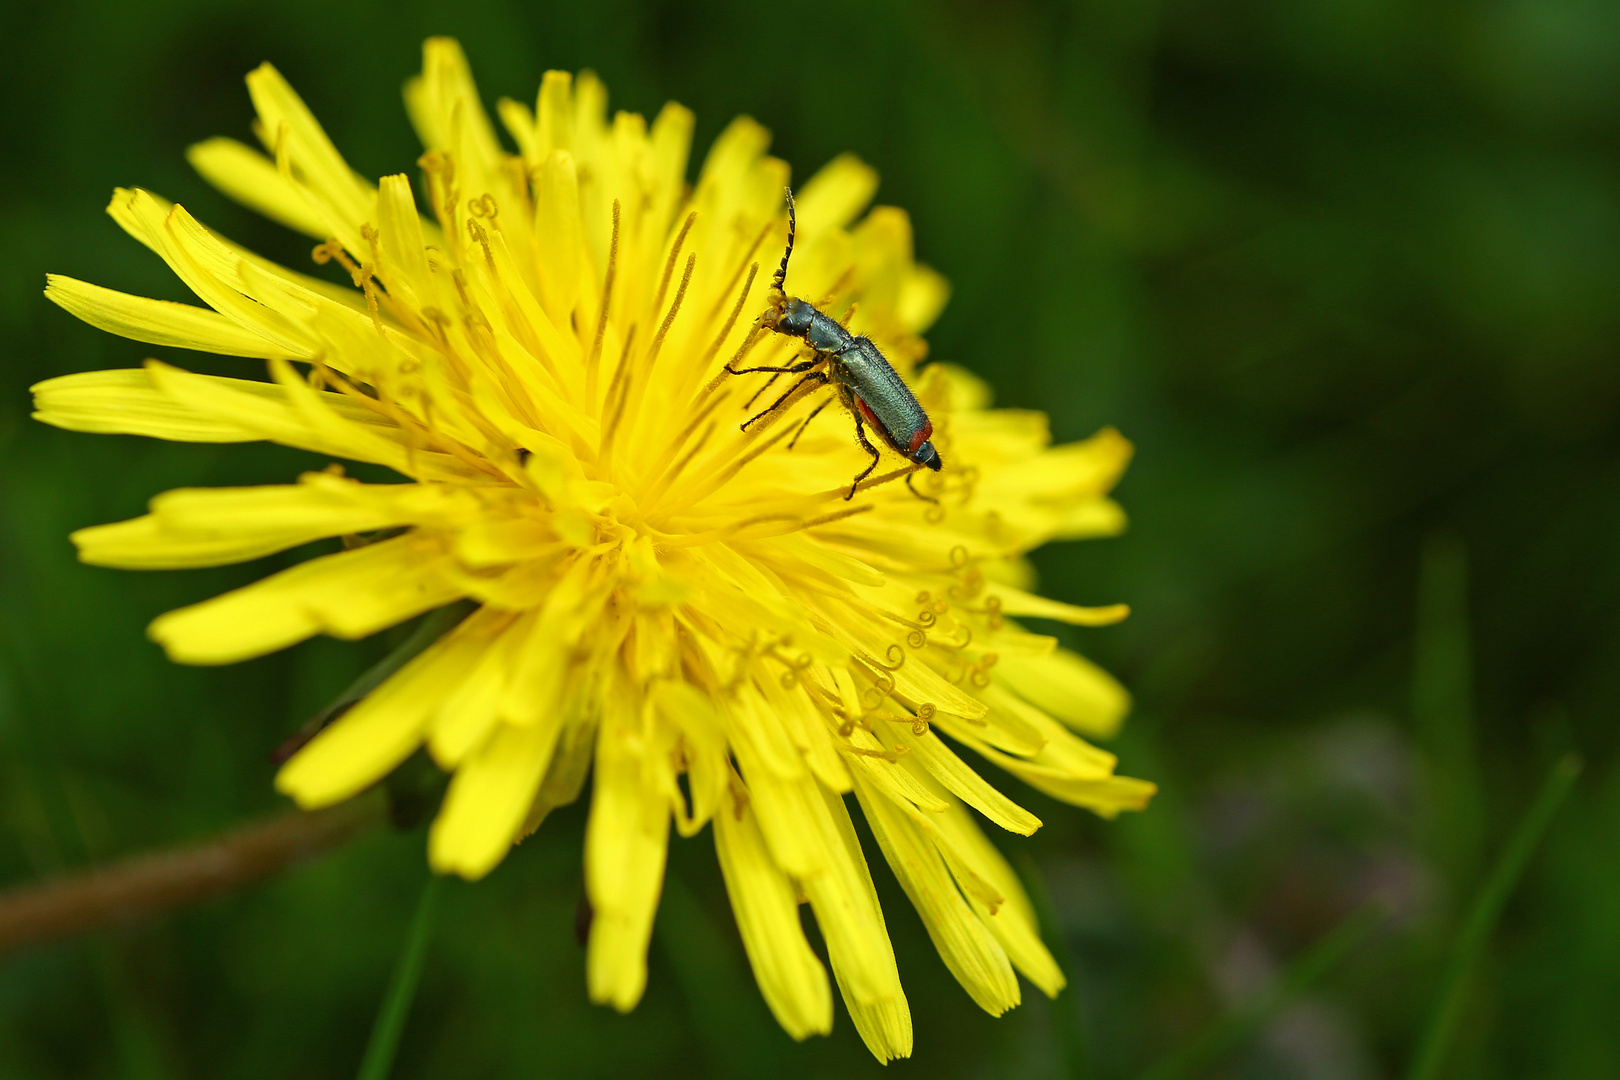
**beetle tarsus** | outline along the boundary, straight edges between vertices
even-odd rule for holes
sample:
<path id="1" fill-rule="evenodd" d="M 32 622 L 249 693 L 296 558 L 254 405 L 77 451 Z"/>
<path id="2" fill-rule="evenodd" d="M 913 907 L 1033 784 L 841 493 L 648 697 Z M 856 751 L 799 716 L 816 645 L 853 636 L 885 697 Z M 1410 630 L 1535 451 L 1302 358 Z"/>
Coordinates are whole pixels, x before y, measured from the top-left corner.
<path id="1" fill-rule="evenodd" d="M 808 426 L 811 421 L 830 403 L 831 399 L 828 399 L 814 409 L 800 425 L 796 433 L 787 445 L 787 450 L 791 451 Z"/>
<path id="2" fill-rule="evenodd" d="M 866 437 L 864 424 L 858 411 L 854 411 L 856 435 L 861 446 L 872 455 L 872 460 L 864 470 L 855 476 L 850 491 L 845 497 L 845 501 L 852 500 L 860 485 L 874 470 L 881 460 L 881 453 L 870 442 Z"/>
<path id="3" fill-rule="evenodd" d="M 905 479 L 905 484 L 914 496 L 922 500 L 935 505 L 940 505 L 940 500 L 935 497 L 927 495 L 918 491 L 913 484 L 913 479 L 915 475 L 915 470 L 907 473 Z"/>

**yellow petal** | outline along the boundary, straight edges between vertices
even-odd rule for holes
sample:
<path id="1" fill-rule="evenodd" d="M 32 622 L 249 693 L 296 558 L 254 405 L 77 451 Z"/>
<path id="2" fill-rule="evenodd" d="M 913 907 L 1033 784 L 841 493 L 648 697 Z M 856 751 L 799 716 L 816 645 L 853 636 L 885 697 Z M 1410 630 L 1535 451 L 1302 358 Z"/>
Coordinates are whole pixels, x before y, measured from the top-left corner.
<path id="1" fill-rule="evenodd" d="M 499 718 L 500 704 L 505 695 L 517 657 L 535 628 L 533 613 L 505 613 L 500 631 L 483 651 L 469 662 L 466 678 L 459 687 L 439 704 L 430 722 L 427 747 L 436 762 L 448 771 L 457 767 L 465 757 L 485 742 Z"/>
<path id="2" fill-rule="evenodd" d="M 1041 820 L 999 791 L 959 758 L 933 732 L 924 730 L 921 734 L 903 732 L 889 725 L 886 730 L 892 740 L 904 742 L 912 752 L 907 762 L 925 770 L 946 789 L 972 806 L 1002 828 L 1023 835 L 1033 834 L 1041 825 Z"/>
<path id="3" fill-rule="evenodd" d="M 811 778 L 787 782 L 753 761 L 745 748 L 738 754 L 748 786 L 750 801 L 773 861 L 799 882 L 815 913 L 845 998 L 875 1007 L 904 999 L 882 915 L 867 867 L 841 797 L 826 792 Z"/>
<path id="4" fill-rule="evenodd" d="M 830 855 L 825 872 L 799 881 L 811 904 L 841 985 L 847 994 L 862 1004 L 873 1006 L 905 1001 L 890 941 L 870 873 L 842 798 L 813 785 L 805 803 L 812 811 L 797 823 L 798 828 L 832 834 L 825 842 Z M 815 812 L 818 797 L 820 813 Z"/>
<path id="5" fill-rule="evenodd" d="M 484 745 L 459 763 L 429 836 L 429 861 L 436 873 L 456 873 L 471 881 L 483 877 L 502 860 L 515 841 L 546 770 L 559 731 L 554 724 L 525 727 L 498 724 Z"/>
<path id="6" fill-rule="evenodd" d="M 194 414 L 210 416 L 252 432 L 259 438 L 320 453 L 382 464 L 403 464 L 403 451 L 381 444 L 369 433 L 379 430 L 392 434 L 398 428 L 335 394 L 320 394 L 321 405 L 353 421 L 334 439 L 325 431 L 318 431 L 293 404 L 286 386 L 194 374 L 150 360 L 145 368 L 152 385 L 180 408 Z"/>
<path id="7" fill-rule="evenodd" d="M 908 1004 L 901 988 L 889 937 L 872 880 L 843 800 L 830 792 L 818 791 L 823 812 L 801 819 L 800 827 L 832 832 L 827 846 L 834 852 L 826 873 L 799 882 L 809 900 L 828 949 L 830 963 L 848 1012 L 867 1047 L 882 1062 L 911 1055 L 912 1029 Z"/>
<path id="8" fill-rule="evenodd" d="M 653 209 L 657 220 L 667 222 L 674 211 L 676 202 L 684 198 L 691 139 L 696 117 L 690 110 L 674 102 L 667 102 L 654 120 L 649 136 L 652 186 L 660 205 Z"/>
<path id="9" fill-rule="evenodd" d="M 814 780 L 806 778 L 784 780 L 762 764 L 749 746 L 733 744 L 733 749 L 747 781 L 753 808 L 775 862 L 796 879 L 806 880 L 823 876 L 838 854 L 827 829 L 809 827 L 804 823 L 820 821 L 825 815 Z"/>
<path id="10" fill-rule="evenodd" d="M 130 295 L 79 281 L 62 275 L 51 274 L 47 276 L 46 297 L 80 319 L 99 329 L 149 344 L 246 357 L 264 357 L 288 355 L 266 338 L 210 309 Z"/>
<path id="11" fill-rule="evenodd" d="M 310 359 L 319 347 L 305 325 L 243 294 L 241 279 L 241 256 L 200 226 L 183 208 L 160 199 L 145 191 L 118 189 L 106 209 L 118 224 L 161 256 L 192 292 L 223 316 L 267 341 L 277 354 Z"/>
<path id="12" fill-rule="evenodd" d="M 895 695 L 913 706 L 929 704 L 942 711 L 973 719 L 984 716 L 987 710 L 984 704 L 948 681 L 924 663 L 907 660 L 897 669 L 890 664 L 879 662 L 885 657 L 892 642 L 886 642 L 872 631 L 865 620 L 850 620 L 832 627 L 833 632 L 844 639 L 858 655 L 863 655 L 870 664 L 884 668 L 893 680 Z"/>
<path id="13" fill-rule="evenodd" d="M 959 804 L 937 819 L 937 826 L 976 873 L 989 882 L 1004 898 L 993 911 L 970 890 L 964 893 L 983 923 L 1002 945 L 1013 965 L 1050 998 L 1066 985 L 1063 973 L 1041 939 L 1034 910 L 1018 878 L 996 847 L 987 839 L 966 809 Z"/>
<path id="14" fill-rule="evenodd" d="M 1157 789 L 1154 783 L 1127 777 L 1092 773 L 1080 775 L 1070 768 L 1021 758 L 1005 754 L 964 732 L 956 732 L 953 736 L 1035 788 L 1062 801 L 1089 809 L 1105 818 L 1112 818 L 1123 810 L 1139 810 L 1145 807 Z"/>
<path id="15" fill-rule="evenodd" d="M 646 954 L 662 881 L 668 841 L 669 806 L 649 782 L 649 771 L 668 766 L 644 756 L 633 727 L 605 717 L 598 736 L 591 811 L 586 832 L 586 886 L 593 913 L 587 956 L 587 984 L 591 999 L 627 1013 L 639 1001 L 646 984 Z"/>
<path id="16" fill-rule="evenodd" d="M 546 725 L 558 720 L 559 700 L 567 687 L 570 674 L 570 651 L 586 628 L 593 623 L 607 597 L 603 589 L 589 581 L 590 565 L 581 559 L 555 583 L 533 615 L 537 629 L 514 655 L 510 678 L 497 710 L 502 719 L 518 725 Z"/>
<path id="17" fill-rule="evenodd" d="M 279 172 L 274 161 L 257 151 L 233 139 L 218 137 L 194 144 L 187 151 L 187 160 L 206 181 L 232 199 L 282 224 L 317 239 L 327 239 L 331 232 L 319 216 L 312 210 L 297 186 Z"/>
<path id="18" fill-rule="evenodd" d="M 370 186 L 351 170 L 300 97 L 272 65 L 265 63 L 248 75 L 246 80 L 267 148 L 278 158 L 284 154 L 294 175 L 308 189 L 320 193 L 338 213 L 340 220 L 325 219 L 327 235 L 365 221 L 373 206 L 374 194 Z"/>
<path id="19" fill-rule="evenodd" d="M 208 533 L 176 534 L 169 532 L 154 514 L 139 518 L 75 531 L 69 537 L 78 549 L 80 560 L 88 564 L 135 569 L 170 569 L 224 565 L 258 558 L 319 538 L 291 530 L 257 530 L 247 533 Z"/>
<path id="20" fill-rule="evenodd" d="M 992 716 L 1006 726 L 1027 734 L 1032 743 L 1030 748 L 1003 745 L 983 732 L 974 733 L 1006 751 L 1031 758 L 1042 757 L 1073 771 L 1077 776 L 1096 777 L 1110 775 L 1118 761 L 1115 755 L 1082 740 L 1052 717 L 993 680 L 990 685 L 980 689 L 980 694 L 993 710 Z"/>
<path id="21" fill-rule="evenodd" d="M 487 642 L 491 623 L 486 613 L 476 612 L 429 647 L 312 740 L 282 767 L 276 778 L 276 787 L 308 809 L 344 800 L 378 780 L 419 746 L 426 720 L 432 709 L 464 678 L 467 664 Z"/>
<path id="22" fill-rule="evenodd" d="M 728 792 L 724 806 L 714 819 L 715 846 L 737 924 L 758 985 L 770 1009 L 783 1028 L 796 1040 L 831 1031 L 832 1021 L 830 989 L 825 969 L 804 937 L 794 885 L 772 861 L 751 809 Z"/>
<path id="23" fill-rule="evenodd" d="M 648 694 L 663 721 L 677 733 L 686 765 L 690 806 L 678 791 L 672 799 L 678 831 L 684 836 L 694 836 L 722 805 L 730 776 L 729 752 L 721 720 L 708 697 L 686 682 L 665 678 L 654 683 Z M 643 624 L 652 621 L 644 618 L 637 621 Z"/>
<path id="24" fill-rule="evenodd" d="M 262 435 L 211 413 L 186 406 L 155 387 L 146 368 L 138 368 L 78 373 L 47 380 L 30 388 L 35 396 L 35 419 L 68 430 L 115 434 L 130 434 L 188 442 L 242 442 L 263 439 Z"/>
<path id="25" fill-rule="evenodd" d="M 921 333 L 929 328 L 938 317 L 949 299 L 950 289 L 947 279 L 930 268 L 919 264 L 903 277 L 899 294 L 896 300 L 896 316 L 901 325 L 910 333 Z"/>
<path id="26" fill-rule="evenodd" d="M 1055 509 L 1051 512 L 1050 539 L 1083 539 L 1118 535 L 1126 529 L 1127 520 L 1123 508 L 1112 500 L 1099 498 L 1084 500 Z"/>
<path id="27" fill-rule="evenodd" d="M 994 678 L 1032 704 L 1058 718 L 1080 733 L 1106 739 L 1116 733 L 1130 707 L 1130 696 L 1118 682 L 1096 665 L 1067 650 L 1058 650 L 1044 657 L 1008 655 L 994 669 Z"/>
<path id="28" fill-rule="evenodd" d="M 144 569 L 218 565 L 255 558 L 325 537 L 376 530 L 435 517 L 434 506 L 447 491 L 408 484 L 366 485 L 328 474 L 307 474 L 301 484 L 232 489 L 178 489 L 154 498 L 150 515 L 129 521 L 83 529 L 71 534 L 82 561 L 92 564 Z"/>
<path id="29" fill-rule="evenodd" d="M 869 205 L 878 185 L 878 176 L 875 170 L 852 154 L 842 154 L 830 161 L 795 192 L 796 213 L 801 227 L 809 234 L 820 230 L 844 229 Z"/>
<path id="30" fill-rule="evenodd" d="M 426 255 L 426 242 L 408 178 L 403 174 L 384 176 L 379 183 L 376 209 L 380 247 L 383 259 L 379 274 L 390 293 L 418 306 L 431 303 L 433 285 Z"/>
<path id="31" fill-rule="evenodd" d="M 872 791 L 858 775 L 855 790 L 875 836 L 899 882 L 917 910 L 944 962 L 979 1006 L 996 1017 L 1020 1002 L 1018 983 L 1004 949 L 982 923 L 961 894 L 933 842 L 913 829 L 911 822 L 886 799 Z"/>
<path id="32" fill-rule="evenodd" d="M 526 104 L 504 97 L 497 100 L 497 114 L 528 165 L 532 167 L 540 158 L 539 149 L 539 135 L 534 114 Z"/>
<path id="33" fill-rule="evenodd" d="M 803 777 L 806 772 L 804 759 L 792 742 L 787 729 L 773 714 L 758 688 L 752 680 L 738 686 L 723 711 L 728 739 L 734 747 L 740 747 L 751 762 L 760 762 L 784 780 L 792 781 Z"/>
<path id="34" fill-rule="evenodd" d="M 851 773 L 862 778 L 868 786 L 878 789 L 891 798 L 909 803 L 928 813 L 944 811 L 946 804 L 918 780 L 897 760 L 903 744 L 885 745 L 869 732 L 857 726 L 850 732 L 849 741 L 854 748 L 867 752 L 846 755 Z M 873 728 L 881 728 L 881 723 L 873 721 Z"/>
<path id="35" fill-rule="evenodd" d="M 554 150 L 571 150 L 573 145 L 572 133 L 574 113 L 571 72 L 551 70 L 544 73 L 537 97 L 535 116 L 535 164 Z"/>
<path id="36" fill-rule="evenodd" d="M 787 729 L 790 738 L 803 756 L 812 773 L 827 790 L 843 793 L 851 790 L 851 777 L 824 717 L 798 680 L 792 680 L 791 685 L 786 685 L 780 680 L 764 679 L 757 682 L 769 709 Z"/>
<path id="37" fill-rule="evenodd" d="M 1004 585 L 999 585 L 990 590 L 990 594 L 998 598 L 1000 611 L 1005 615 L 1047 618 L 1073 625 L 1093 627 L 1111 625 L 1128 617 L 1131 609 L 1125 604 L 1085 607 L 1063 603 Z"/>
<path id="38" fill-rule="evenodd" d="M 908 1003 L 903 994 L 870 1001 L 855 996 L 847 973 L 850 962 L 848 956 L 830 952 L 829 957 L 840 994 L 857 1032 L 881 1065 L 898 1058 L 910 1057 L 913 1045 L 913 1031 Z"/>
<path id="39" fill-rule="evenodd" d="M 750 117 L 738 117 L 725 128 L 714 142 L 701 168 L 698 186 L 700 193 L 706 188 L 714 190 L 743 186 L 749 179 L 754 165 L 769 145 L 770 133 Z M 781 200 L 782 193 L 779 188 L 773 195 L 778 213 L 786 209 Z M 785 213 L 783 223 L 785 237 Z"/>
<path id="40" fill-rule="evenodd" d="M 229 663 L 274 651 L 323 631 L 342 638 L 362 637 L 459 598 L 459 594 L 442 571 L 434 542 L 406 536 L 306 562 L 256 583 L 193 606 L 172 611 L 154 620 L 147 633 L 177 662 L 201 664 Z"/>
<path id="41" fill-rule="evenodd" d="M 1046 740 L 1042 730 L 1028 722 L 1020 710 L 1007 707 L 1007 703 L 993 700 L 991 694 L 980 691 L 991 707 L 984 717 L 971 720 L 955 717 L 947 713 L 937 713 L 931 723 L 955 738 L 969 738 L 983 741 L 1004 751 L 1026 757 L 1039 753 Z M 1009 692 L 1002 691 L 1004 696 L 1009 702 L 1023 703 Z M 987 691 L 999 689 L 992 684 Z"/>
<path id="42" fill-rule="evenodd" d="M 409 114 L 423 145 L 430 149 L 453 151 L 459 169 L 468 174 L 469 188 L 462 194 L 471 199 L 493 190 L 492 179 L 504 154 L 482 103 L 463 50 L 453 38 L 435 37 L 424 42 L 422 75 L 407 82 L 405 98 Z"/>
<path id="43" fill-rule="evenodd" d="M 866 1002 L 852 996 L 838 957 L 832 956 L 832 967 L 844 1002 L 858 1033 L 869 1050 L 882 1065 L 891 1060 L 910 1057 L 913 1046 L 913 1030 L 907 1002 L 903 995 L 874 1002 Z"/>
<path id="44" fill-rule="evenodd" d="M 557 149 L 545 156 L 538 165 L 534 183 L 535 238 L 540 253 L 538 272 L 541 300 L 552 325 L 566 325 L 577 304 L 582 283 L 583 223 L 581 213 L 579 180 L 575 157 L 565 150 Z"/>
<path id="45" fill-rule="evenodd" d="M 597 728 L 596 720 L 587 713 L 576 713 L 564 723 L 539 791 L 525 821 L 521 836 L 526 836 L 536 830 L 551 810 L 576 802 L 583 789 L 594 756 Z"/>
<path id="46" fill-rule="evenodd" d="M 905 279 L 912 269 L 912 231 L 909 216 L 901 209 L 890 206 L 877 206 L 850 232 L 858 253 L 857 263 L 862 284 L 860 296 L 863 306 L 872 309 L 896 309 Z"/>
<path id="47" fill-rule="evenodd" d="M 1128 464 L 1134 452 L 1132 444 L 1115 429 L 1108 426 L 1086 440 L 1052 448 L 1041 456 L 1042 471 L 1048 469 L 1064 478 L 1063 490 L 1070 493 L 1102 494 L 1112 489 Z M 1031 475 L 1040 476 L 1041 471 Z"/>
<path id="48" fill-rule="evenodd" d="M 957 365 L 946 363 L 933 363 L 919 373 L 920 381 L 931 377 L 940 379 L 953 413 L 960 413 L 971 419 L 999 414 L 985 412 L 993 404 L 993 391 L 987 382 L 975 374 Z"/>

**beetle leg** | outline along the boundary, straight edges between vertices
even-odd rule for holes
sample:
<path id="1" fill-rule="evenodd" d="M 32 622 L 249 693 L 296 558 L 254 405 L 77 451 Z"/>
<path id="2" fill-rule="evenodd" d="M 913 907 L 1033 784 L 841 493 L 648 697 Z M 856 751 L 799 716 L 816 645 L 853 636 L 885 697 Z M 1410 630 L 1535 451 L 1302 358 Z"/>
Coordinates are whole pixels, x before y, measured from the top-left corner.
<path id="1" fill-rule="evenodd" d="M 854 477 L 850 491 L 845 497 L 845 501 L 851 500 L 856 492 L 860 483 L 872 473 L 881 459 L 881 454 L 870 442 L 866 436 L 861 416 L 858 410 L 852 410 L 855 421 L 857 440 L 864 449 L 872 455 L 872 460 L 865 469 Z"/>
<path id="2" fill-rule="evenodd" d="M 801 424 L 792 439 L 786 447 L 791 451 L 805 430 L 816 415 L 830 404 L 832 399 L 830 399 L 817 406 Z"/>
<path id="3" fill-rule="evenodd" d="M 740 430 L 746 431 L 750 425 L 780 409 L 803 384 L 812 380 L 817 380 L 825 385 L 829 380 L 825 373 L 811 370 L 807 373 L 769 407 L 746 421 L 740 426 Z"/>
<path id="4" fill-rule="evenodd" d="M 768 366 L 743 369 L 733 369 L 728 362 L 724 367 L 727 372 L 734 375 L 739 375 L 751 373 L 796 374 L 811 370 L 825 362 L 825 357 L 818 354 L 816 358 L 793 365 L 782 367 L 774 367 Z"/>
<path id="5" fill-rule="evenodd" d="M 913 485 L 913 480 L 916 470 L 906 473 L 905 481 L 906 485 L 913 495 L 922 500 L 931 503 L 939 506 L 940 500 L 934 497 L 919 492 Z"/>
<path id="6" fill-rule="evenodd" d="M 742 408 L 747 409 L 779 378 L 780 373 L 772 374 L 771 378 L 761 385 L 759 389 L 744 402 Z"/>

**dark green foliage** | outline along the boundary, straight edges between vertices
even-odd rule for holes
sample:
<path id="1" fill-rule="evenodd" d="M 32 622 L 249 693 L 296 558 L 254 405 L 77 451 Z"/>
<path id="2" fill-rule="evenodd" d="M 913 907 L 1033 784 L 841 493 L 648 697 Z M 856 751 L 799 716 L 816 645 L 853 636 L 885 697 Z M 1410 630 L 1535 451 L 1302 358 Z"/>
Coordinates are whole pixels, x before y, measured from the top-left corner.
<path id="1" fill-rule="evenodd" d="M 1122 675 L 1138 702 L 1116 752 L 1165 790 L 1150 812 L 1105 824 L 1006 782 L 1048 824 L 1033 840 L 1006 843 L 1038 864 L 1075 989 L 991 1021 L 953 983 L 886 870 L 876 872 L 917 1026 L 917 1059 L 890 1072 L 962 1077 L 1134 1076 L 1273 991 L 1275 977 L 1372 896 L 1392 905 L 1388 921 L 1205 1076 L 1391 1078 L 1409 1069 L 1469 904 L 1556 760 L 1575 750 L 1587 766 L 1476 960 L 1441 1078 L 1620 1076 L 1620 663 L 1620 19 L 1600 0 L 1515 0 L 1443 5 L 1333 0 L 782 5 L 637 3 L 64 2 L 0 4 L 0 533 L 0 881 L 8 883 L 214 832 L 278 807 L 269 753 L 409 632 L 355 644 L 322 640 L 223 670 L 170 666 L 141 633 L 156 614 L 244 583 L 309 552 L 211 571 L 139 574 L 78 566 L 65 534 L 131 515 L 168 487 L 285 481 L 320 462 L 277 447 L 180 445 L 56 432 L 28 420 L 27 385 L 68 371 L 131 365 L 158 351 L 83 327 L 40 296 L 47 270 L 146 295 L 185 298 L 165 267 L 100 213 L 114 185 L 147 185 L 260 252 L 308 269 L 310 243 L 231 205 L 187 171 L 185 145 L 216 133 L 250 139 L 244 73 L 269 58 L 298 86 L 356 168 L 371 175 L 411 168 L 418 153 L 396 92 L 432 32 L 461 38 L 486 97 L 531 98 L 546 67 L 598 69 L 620 106 L 650 113 L 671 97 L 697 110 L 699 151 L 739 111 L 766 122 L 798 178 L 849 149 L 883 172 L 880 198 L 912 211 L 919 253 L 956 286 L 931 347 L 991 379 L 1005 405 L 1046 408 L 1064 440 L 1115 423 L 1140 450 L 1119 494 L 1133 518 L 1126 538 L 1051 548 L 1036 557 L 1047 593 L 1076 603 L 1131 602 L 1131 621 L 1065 638 Z M 0 1077 L 354 1077 L 425 878 L 422 828 L 369 837 L 256 890 L 125 931 L 19 954 L 0 965 Z M 397 1077 L 856 1077 L 880 1073 L 842 1015 L 831 1038 L 796 1046 L 775 1027 L 753 987 L 706 837 L 674 842 L 646 1000 L 629 1018 L 587 1005 L 575 929 L 583 809 L 558 812 L 484 883 L 447 885 L 393 1073 Z M 258 374 L 249 361 L 164 353 L 202 371 Z"/>

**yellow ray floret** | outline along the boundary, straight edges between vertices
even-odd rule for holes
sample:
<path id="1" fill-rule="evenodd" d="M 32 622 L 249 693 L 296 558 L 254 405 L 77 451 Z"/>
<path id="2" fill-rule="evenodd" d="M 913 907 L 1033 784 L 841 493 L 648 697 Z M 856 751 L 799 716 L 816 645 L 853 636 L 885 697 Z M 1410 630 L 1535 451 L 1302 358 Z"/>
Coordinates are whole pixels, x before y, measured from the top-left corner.
<path id="1" fill-rule="evenodd" d="M 881 1061 L 911 1053 L 911 1019 L 871 874 L 848 811 L 852 796 L 951 972 L 994 1015 L 1019 1003 L 1018 972 L 1048 995 L 1064 986 L 1021 885 L 976 819 L 1025 836 L 1041 823 L 960 755 L 965 748 L 1054 797 L 1107 816 L 1146 805 L 1154 786 L 1114 774 L 1115 758 L 1080 738 L 1111 736 L 1130 707 L 1127 692 L 1100 668 L 1013 621 L 1021 616 L 1098 627 L 1126 617 L 1124 605 L 1078 606 L 1037 596 L 1024 554 L 1048 540 L 1117 534 L 1125 516 L 1109 496 L 1132 451 L 1115 430 L 1055 448 L 1041 413 L 991 409 L 987 387 L 967 373 L 925 359 L 924 332 L 949 295 L 943 278 L 915 261 L 905 213 L 871 204 L 877 174 L 841 156 L 800 186 L 792 288 L 876 341 L 927 409 L 945 469 L 913 475 L 892 455 L 848 498 L 863 457 L 838 409 L 804 427 L 831 388 L 727 372 L 727 366 L 788 367 L 797 341 L 762 330 L 771 272 L 785 242 L 786 164 L 767 155 L 768 133 L 745 117 L 723 131 L 688 184 L 692 114 L 670 104 L 653 120 L 609 111 L 596 78 L 548 72 L 532 106 L 505 99 L 496 111 L 517 152 L 507 151 L 455 42 L 432 39 L 405 98 L 424 147 L 421 206 L 409 175 L 362 178 L 346 162 L 289 84 L 268 64 L 247 77 L 262 150 L 221 138 L 191 148 L 193 166 L 224 193 L 319 241 L 313 259 L 341 271 L 346 284 L 280 267 L 214 233 L 179 206 L 141 189 L 116 191 L 108 213 L 174 270 L 199 303 L 160 302 L 53 275 L 45 295 L 81 320 L 140 342 L 262 360 L 264 380 L 194 374 L 163 363 L 54 378 L 35 387 L 37 418 L 65 429 L 201 442 L 270 441 L 316 454 L 316 470 L 287 485 L 163 493 L 138 519 L 82 529 L 72 537 L 86 563 L 144 569 L 222 565 L 341 537 L 343 545 L 235 591 L 159 617 L 149 633 L 176 661 L 211 664 L 255 657 L 319 634 L 358 638 L 460 600 L 470 613 L 287 761 L 276 785 L 307 808 L 350 798 L 423 747 L 452 778 L 428 840 L 433 869 L 477 879 L 594 776 L 584 858 L 592 920 L 585 968 L 591 999 L 627 1011 L 642 997 L 669 836 L 710 828 L 748 958 L 771 1011 L 795 1039 L 831 1029 L 829 968 L 856 1029 Z M 351 480 L 337 461 L 386 466 L 396 482 Z M 807 902 L 827 946 L 825 967 L 800 927 Z"/>

